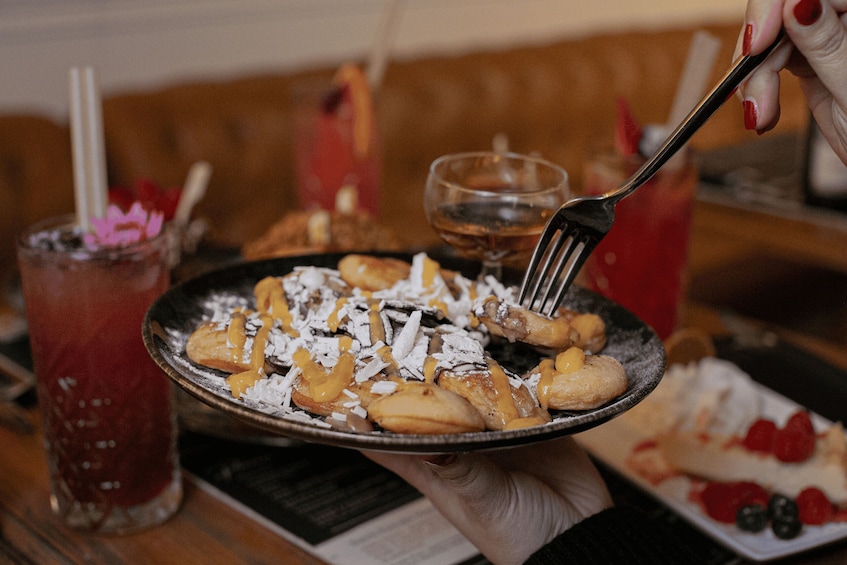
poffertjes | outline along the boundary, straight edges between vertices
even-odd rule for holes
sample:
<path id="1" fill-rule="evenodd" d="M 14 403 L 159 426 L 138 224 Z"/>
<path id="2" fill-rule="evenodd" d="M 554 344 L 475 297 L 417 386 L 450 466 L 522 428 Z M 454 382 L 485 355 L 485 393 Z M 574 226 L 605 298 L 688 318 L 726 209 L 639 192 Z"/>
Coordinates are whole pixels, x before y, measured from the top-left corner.
<path id="1" fill-rule="evenodd" d="M 303 266 L 284 276 L 257 280 L 252 299 L 242 300 L 253 306 L 233 308 L 226 300 L 187 340 L 186 355 L 196 364 L 230 374 L 224 377 L 235 398 L 244 397 L 291 411 L 300 408 L 318 422 L 365 433 L 373 429 L 405 434 L 451 434 L 544 425 L 552 420 L 549 410 L 589 410 L 609 402 L 626 391 L 627 381 L 623 367 L 613 358 L 597 354 L 605 343 L 605 325 L 596 314 L 562 309 L 553 319 L 529 313 L 514 304 L 515 289 L 492 281 L 473 281 L 445 268 L 422 252 L 409 263 L 400 259 L 352 254 L 341 259 L 337 269 Z M 522 375 L 511 373 L 485 351 L 491 340 L 505 339 L 543 348 L 538 356 L 555 355 Z"/>

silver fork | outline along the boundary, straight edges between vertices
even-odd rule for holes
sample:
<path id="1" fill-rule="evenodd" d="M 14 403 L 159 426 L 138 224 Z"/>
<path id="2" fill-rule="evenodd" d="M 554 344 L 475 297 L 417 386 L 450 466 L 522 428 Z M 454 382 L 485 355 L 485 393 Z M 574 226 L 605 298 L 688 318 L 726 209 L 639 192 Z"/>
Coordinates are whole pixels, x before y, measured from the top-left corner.
<path id="1" fill-rule="evenodd" d="M 739 57 L 727 73 L 675 129 L 652 156 L 628 179 L 616 189 L 601 195 L 574 198 L 561 206 L 548 222 L 539 239 L 522 282 L 518 303 L 531 310 L 549 316 L 554 314 L 582 265 L 596 246 L 612 227 L 617 203 L 629 195 L 653 176 L 693 135 L 734 92 L 741 83 L 781 42 L 784 33 L 780 33 L 775 42 L 761 54 Z"/>

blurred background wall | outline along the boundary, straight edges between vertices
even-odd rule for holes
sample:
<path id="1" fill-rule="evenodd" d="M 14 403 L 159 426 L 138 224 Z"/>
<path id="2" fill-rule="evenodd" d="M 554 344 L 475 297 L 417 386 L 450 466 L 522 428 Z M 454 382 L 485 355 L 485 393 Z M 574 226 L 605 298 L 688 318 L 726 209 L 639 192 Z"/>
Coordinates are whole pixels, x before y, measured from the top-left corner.
<path id="1" fill-rule="evenodd" d="M 28 112 L 65 117 L 67 105 L 67 69 L 76 65 L 93 65 L 98 71 L 105 94 L 162 86 L 193 79 L 228 78 L 258 72 L 282 71 L 366 58 L 389 0 L 0 0 L 0 113 Z M 393 53 L 396 58 L 406 59 L 440 54 L 535 44 L 614 30 L 637 30 L 738 21 L 740 30 L 746 1 L 740 0 L 400 0 Z"/>

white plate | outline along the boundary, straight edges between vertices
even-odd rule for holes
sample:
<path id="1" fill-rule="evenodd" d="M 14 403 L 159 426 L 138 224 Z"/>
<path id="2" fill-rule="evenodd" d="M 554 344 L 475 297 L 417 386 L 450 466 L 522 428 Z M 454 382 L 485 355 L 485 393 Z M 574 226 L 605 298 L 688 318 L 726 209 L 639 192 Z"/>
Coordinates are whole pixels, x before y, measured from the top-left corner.
<path id="1" fill-rule="evenodd" d="M 823 526 L 804 526 L 800 536 L 790 540 L 783 540 L 775 536 L 770 529 L 755 534 L 744 532 L 733 525 L 718 522 L 705 515 L 697 504 L 688 500 L 691 482 L 687 477 L 674 477 L 655 486 L 626 466 L 626 459 L 637 444 L 650 438 L 628 422 L 624 416 L 595 428 L 574 436 L 577 441 L 595 457 L 653 496 L 709 536 L 749 560 L 764 561 L 786 557 L 847 538 L 847 523 L 830 523 Z M 755 384 L 762 401 L 762 416 L 781 421 L 800 408 L 796 403 L 757 383 Z M 829 421 L 813 413 L 812 419 L 816 429 L 821 429 L 831 425 Z"/>

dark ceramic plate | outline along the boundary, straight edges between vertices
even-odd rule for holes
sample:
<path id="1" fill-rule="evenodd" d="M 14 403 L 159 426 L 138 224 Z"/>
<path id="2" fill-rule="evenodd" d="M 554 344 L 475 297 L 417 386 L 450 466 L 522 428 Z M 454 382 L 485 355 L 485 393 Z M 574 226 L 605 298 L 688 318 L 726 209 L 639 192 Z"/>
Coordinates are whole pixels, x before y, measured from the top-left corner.
<path id="1" fill-rule="evenodd" d="M 629 385 L 625 393 L 607 405 L 594 410 L 578 412 L 554 412 L 552 423 L 523 429 L 442 435 L 411 435 L 377 431 L 365 434 L 339 431 L 269 413 L 267 407 L 233 398 L 221 379 L 221 373 L 194 365 L 185 356 L 184 345 L 189 335 L 200 323 L 207 311 L 206 302 L 214 295 L 227 294 L 250 297 L 255 283 L 267 275 L 282 276 L 301 264 L 335 268 L 341 253 L 283 258 L 237 264 L 204 274 L 172 287 L 152 305 L 144 320 L 143 336 L 146 347 L 156 362 L 178 386 L 207 404 L 257 427 L 292 438 L 349 448 L 391 451 L 431 453 L 495 448 L 525 444 L 583 431 L 603 423 L 634 406 L 658 385 L 665 368 L 665 351 L 662 343 L 652 330 L 627 310 L 604 298 L 578 287 L 572 287 L 563 304 L 576 310 L 598 313 L 607 325 L 608 343 L 603 353 L 617 358 L 626 369 Z M 492 355 L 508 368 L 520 372 L 537 364 L 538 354 L 521 348 L 506 347 L 492 350 Z M 460 271 L 468 277 L 477 276 L 479 264 L 448 257 L 436 257 L 444 267 Z M 410 255 L 392 255 L 409 260 Z"/>

